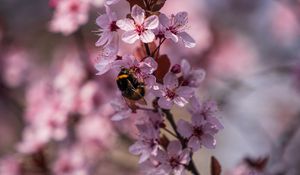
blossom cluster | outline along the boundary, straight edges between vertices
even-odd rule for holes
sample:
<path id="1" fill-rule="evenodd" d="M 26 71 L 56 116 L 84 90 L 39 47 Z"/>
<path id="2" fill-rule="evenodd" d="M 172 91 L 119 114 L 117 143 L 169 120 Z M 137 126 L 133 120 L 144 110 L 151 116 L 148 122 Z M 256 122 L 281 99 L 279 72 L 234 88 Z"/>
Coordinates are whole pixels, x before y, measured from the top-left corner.
<path id="1" fill-rule="evenodd" d="M 216 145 L 215 135 L 224 127 L 219 121 L 217 105 L 214 101 L 206 100 L 200 101 L 197 96 L 197 91 L 205 77 L 205 71 L 200 68 L 193 68 L 187 60 L 183 59 L 178 63 L 172 63 L 168 56 L 160 53 L 161 46 L 166 42 L 182 43 L 186 48 L 195 47 L 196 42 L 188 33 L 188 13 L 184 12 L 168 15 L 158 11 L 165 5 L 155 0 L 137 4 L 129 1 L 131 11 L 127 18 L 119 18 L 112 8 L 121 0 L 51 0 L 50 5 L 54 10 L 53 18 L 50 24 L 50 30 L 68 35 L 76 31 L 88 21 L 88 13 L 92 6 L 99 7 L 104 5 L 106 13 L 99 16 L 96 20 L 99 38 L 95 44 L 99 49 L 100 53 L 94 66 L 99 76 L 111 71 L 117 82 L 116 86 L 120 95 L 111 101 L 112 94 L 96 80 L 95 76 L 90 69 L 90 59 L 75 55 L 73 47 L 68 47 L 70 54 L 58 54 L 58 61 L 54 62 L 50 71 L 40 70 L 32 80 L 27 79 L 23 80 L 21 75 L 29 73 L 31 65 L 24 64 L 21 68 L 10 69 L 6 76 L 21 77 L 10 84 L 15 87 L 26 85 L 25 92 L 24 127 L 20 141 L 15 146 L 16 153 L 0 159 L 0 174 L 10 175 L 31 174 L 35 172 L 57 175 L 79 175 L 96 174 L 99 163 L 105 154 L 106 150 L 113 150 L 118 132 L 123 132 L 118 123 L 125 122 L 132 119 L 135 132 L 132 137 L 136 140 L 128 149 L 131 154 L 139 156 L 139 164 L 144 174 L 154 175 L 183 174 L 187 170 L 195 174 L 199 174 L 197 167 L 193 161 L 193 154 L 201 148 L 213 149 Z M 140 53 L 135 52 L 120 54 L 119 46 L 121 41 L 127 44 L 141 43 Z M 190 121 L 184 116 L 176 122 L 171 110 L 176 107 L 185 108 L 190 116 Z M 12 56 L 12 63 L 6 62 L 12 68 L 24 54 Z M 172 130 L 168 125 L 167 120 L 171 124 Z M 109 87 L 111 91 L 115 90 Z"/>
<path id="2" fill-rule="evenodd" d="M 211 100 L 201 101 L 198 99 L 196 91 L 201 84 L 205 77 L 205 70 L 198 68 L 194 69 L 187 60 L 183 59 L 179 64 L 170 64 L 170 59 L 165 55 L 160 55 L 160 47 L 167 39 L 176 43 L 181 41 L 186 48 L 191 48 L 196 46 L 195 40 L 187 33 L 188 27 L 188 12 L 179 12 L 169 16 L 161 12 L 155 13 L 153 7 L 148 1 L 144 1 L 146 5 L 141 4 L 131 3 L 131 13 L 127 18 L 119 19 L 113 11 L 111 6 L 106 6 L 106 13 L 100 16 L 96 19 L 96 23 L 99 27 L 99 38 L 95 45 L 100 47 L 101 52 L 95 65 L 98 72 L 97 75 L 102 75 L 109 71 L 113 71 L 119 73 L 116 77 L 117 84 L 119 79 L 125 80 L 119 86 L 123 98 L 112 101 L 112 105 L 115 110 L 112 120 L 117 121 L 128 118 L 134 113 L 136 126 L 138 131 L 137 140 L 129 149 L 132 154 L 140 156 L 139 163 L 143 172 L 150 175 L 184 174 L 185 170 L 189 170 L 194 174 L 199 174 L 197 168 L 192 159 L 193 154 L 201 148 L 213 149 L 216 145 L 216 141 L 215 136 L 223 127 L 218 118 L 218 110 L 216 102 Z M 128 53 L 118 56 L 119 38 L 124 42 L 128 44 L 141 43 L 143 54 Z M 190 122 L 182 118 L 176 122 L 171 111 L 175 107 L 186 108 L 191 117 Z M 167 126 L 166 120 L 168 120 L 174 131 L 171 131 Z M 127 94 L 138 95 L 138 98 L 132 98 Z M 141 84 L 144 89 L 143 91 L 135 84 Z M 175 139 L 166 138 L 166 133 L 167 133 Z M 127 74 L 123 75 L 125 69 Z"/>
<path id="3" fill-rule="evenodd" d="M 116 3 L 120 0 L 50 0 L 49 4 L 54 10 L 53 18 L 52 19 L 49 26 L 51 31 L 54 32 L 59 32 L 65 35 L 69 35 L 76 31 L 80 26 L 86 24 L 88 21 L 89 12 L 92 6 L 96 7 L 100 7 L 104 5 L 104 4 L 109 5 L 111 5 Z"/>
<path id="4" fill-rule="evenodd" d="M 101 89 L 100 83 L 92 79 L 88 79 L 86 70 L 82 63 L 74 54 L 64 56 L 63 60 L 53 65 L 55 71 L 48 77 L 39 77 L 31 82 L 25 91 L 25 95 L 26 107 L 24 113 L 24 120 L 25 126 L 22 133 L 22 139 L 15 145 L 16 153 L 0 159 L 0 174 L 10 175 L 31 174 L 35 171 L 47 174 L 64 175 L 68 175 L 79 174 L 84 175 L 90 174 L 90 172 L 103 156 L 105 151 L 111 149 L 116 137 L 113 124 L 110 118 L 114 111 L 110 104 L 105 101 L 106 96 Z M 102 132 L 98 132 L 100 127 Z M 30 159 L 37 160 L 33 162 Z M 76 72 L 76 76 L 72 75 Z"/>

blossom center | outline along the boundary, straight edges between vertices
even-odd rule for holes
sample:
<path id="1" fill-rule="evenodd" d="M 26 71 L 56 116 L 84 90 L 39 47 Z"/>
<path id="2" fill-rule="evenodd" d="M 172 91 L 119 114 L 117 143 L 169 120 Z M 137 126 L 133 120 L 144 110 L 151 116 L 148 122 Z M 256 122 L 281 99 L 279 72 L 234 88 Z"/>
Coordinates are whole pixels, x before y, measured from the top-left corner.
<path id="1" fill-rule="evenodd" d="M 178 157 L 171 157 L 169 160 L 170 165 L 173 169 L 180 165 L 180 162 L 178 161 Z"/>
<path id="2" fill-rule="evenodd" d="M 204 134 L 204 133 L 201 127 L 194 127 L 193 130 L 193 135 L 199 138 Z"/>
<path id="3" fill-rule="evenodd" d="M 138 34 L 141 35 L 145 30 L 144 26 L 142 25 L 136 25 L 135 27 L 137 28 L 135 29 Z"/>
<path id="4" fill-rule="evenodd" d="M 110 31 L 118 31 L 116 30 L 120 28 L 116 25 L 116 21 L 112 21 L 110 25 Z"/>
<path id="5" fill-rule="evenodd" d="M 75 13 L 79 11 L 79 5 L 76 3 L 72 3 L 69 8 L 70 11 Z"/>
<path id="6" fill-rule="evenodd" d="M 164 95 L 170 99 L 174 99 L 176 97 L 176 93 L 173 91 L 167 88 L 166 93 L 166 95 Z"/>
<path id="7" fill-rule="evenodd" d="M 182 83 L 182 86 L 188 86 L 190 83 L 190 81 L 186 79 L 184 79 Z"/>
<path id="8" fill-rule="evenodd" d="M 68 173 L 72 171 L 72 168 L 70 164 L 66 163 L 64 163 L 61 167 L 61 172 L 66 173 Z"/>
<path id="9" fill-rule="evenodd" d="M 48 123 L 50 127 L 54 129 L 54 128 L 58 128 L 59 126 L 58 122 L 54 120 L 49 120 Z"/>
<path id="10" fill-rule="evenodd" d="M 168 29 L 169 31 L 176 35 L 178 32 L 177 28 L 173 26 L 170 26 Z"/>

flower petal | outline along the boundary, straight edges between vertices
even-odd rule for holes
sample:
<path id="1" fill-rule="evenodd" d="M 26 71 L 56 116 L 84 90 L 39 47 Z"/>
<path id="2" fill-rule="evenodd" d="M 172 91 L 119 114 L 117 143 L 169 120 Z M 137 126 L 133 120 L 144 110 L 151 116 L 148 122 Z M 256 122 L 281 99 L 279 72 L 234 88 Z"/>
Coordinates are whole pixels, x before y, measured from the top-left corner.
<path id="1" fill-rule="evenodd" d="M 122 36 L 122 40 L 127 43 L 132 44 L 137 40 L 139 39 L 138 33 L 135 31 L 126 31 L 128 32 L 124 32 Z"/>
<path id="2" fill-rule="evenodd" d="M 141 142 L 138 141 L 129 147 L 129 152 L 134 155 L 138 155 L 142 153 L 144 148 L 145 148 L 145 145 Z"/>
<path id="3" fill-rule="evenodd" d="M 112 37 L 111 33 L 107 31 L 105 32 L 103 32 L 98 40 L 98 41 L 94 44 L 99 47 L 100 46 L 102 46 L 110 43 L 108 42 L 111 41 Z"/>
<path id="4" fill-rule="evenodd" d="M 198 150 L 200 147 L 201 146 L 200 141 L 197 137 L 193 136 L 192 136 L 189 141 L 188 144 L 188 146 L 190 149 L 191 147 L 194 152 Z"/>
<path id="5" fill-rule="evenodd" d="M 150 155 L 151 157 L 151 152 L 147 151 L 144 151 L 140 157 L 139 161 L 138 162 L 139 164 L 144 162 L 149 159 Z"/>
<path id="6" fill-rule="evenodd" d="M 216 126 L 217 129 L 224 129 L 224 127 L 220 121 L 215 117 L 210 117 L 208 120 L 209 122 Z"/>
<path id="7" fill-rule="evenodd" d="M 97 71 L 97 75 L 101 75 L 105 73 L 111 69 L 111 67 L 113 60 L 108 60 L 104 59 L 99 62 L 95 64 L 95 67 L 98 72 Z"/>
<path id="8" fill-rule="evenodd" d="M 191 107 L 189 108 L 189 112 L 193 114 L 196 113 L 198 113 L 200 111 L 201 107 L 201 105 L 199 100 L 196 96 L 192 96 L 194 97 L 191 97 L 190 101 Z"/>
<path id="9" fill-rule="evenodd" d="M 121 0 L 106 0 L 106 4 L 109 5 L 115 4 L 119 2 Z"/>
<path id="10" fill-rule="evenodd" d="M 104 15 L 99 15 L 101 16 L 97 17 L 96 22 L 97 25 L 103 29 L 105 29 L 109 28 L 110 24 L 110 22 L 109 18 L 107 14 L 102 14 Z"/>
<path id="11" fill-rule="evenodd" d="M 181 97 L 183 97 L 187 99 L 190 99 L 194 94 L 194 89 L 187 86 L 182 86 L 177 89 L 176 90 L 176 94 Z"/>
<path id="12" fill-rule="evenodd" d="M 188 22 L 188 13 L 186 12 L 178 12 L 175 16 L 174 23 L 177 25 L 181 26 L 185 26 Z"/>
<path id="13" fill-rule="evenodd" d="M 200 126 L 204 125 L 206 121 L 205 121 L 203 117 L 198 115 L 192 115 L 192 119 L 191 120 L 194 126 Z"/>
<path id="14" fill-rule="evenodd" d="M 185 175 L 184 171 L 185 169 L 185 167 L 181 165 L 178 166 L 173 168 L 173 175 Z"/>
<path id="15" fill-rule="evenodd" d="M 196 46 L 196 42 L 195 41 L 189 34 L 185 32 L 181 32 L 181 33 L 176 34 L 181 37 L 183 42 L 185 46 L 185 47 L 190 48 L 192 48 Z"/>
<path id="16" fill-rule="evenodd" d="M 165 89 L 163 85 L 156 83 L 154 85 L 153 83 L 152 90 L 151 92 L 157 97 L 163 97 L 165 95 L 164 91 L 165 93 Z"/>
<path id="17" fill-rule="evenodd" d="M 156 61 L 151 57 L 147 57 L 144 61 L 140 62 L 139 65 L 141 72 L 147 75 L 149 75 L 153 73 L 157 68 L 158 65 Z"/>
<path id="18" fill-rule="evenodd" d="M 171 39 L 173 42 L 177 43 L 179 39 L 177 38 L 179 37 L 170 31 L 166 31 L 164 34 L 167 39 Z"/>
<path id="19" fill-rule="evenodd" d="M 121 29 L 125 31 L 130 31 L 135 30 L 135 28 L 134 21 L 131 19 L 126 18 L 124 19 L 118 20 L 116 23 L 117 26 Z"/>
<path id="20" fill-rule="evenodd" d="M 171 109 L 173 105 L 173 102 L 170 100 L 164 97 L 162 97 L 158 100 L 158 104 L 161 108 L 166 109 Z"/>
<path id="21" fill-rule="evenodd" d="M 185 121 L 181 119 L 177 122 L 178 129 L 178 133 L 179 131 L 180 135 L 186 138 L 188 138 L 192 135 L 193 131 L 192 125 L 186 121 Z"/>
<path id="22" fill-rule="evenodd" d="M 177 96 L 179 97 L 175 97 L 173 101 L 174 101 L 174 103 L 181 107 L 183 107 L 189 102 L 183 97 Z"/>
<path id="23" fill-rule="evenodd" d="M 148 88 L 152 88 L 153 86 L 154 84 L 155 86 L 156 81 L 156 77 L 154 75 L 150 75 L 144 79 L 144 82 L 147 87 Z M 154 91 L 149 91 L 152 92 Z"/>
<path id="24" fill-rule="evenodd" d="M 135 21 L 135 23 L 139 25 L 143 24 L 145 17 L 145 12 L 142 8 L 137 5 L 134 5 L 132 8 L 131 15 Z"/>
<path id="25" fill-rule="evenodd" d="M 164 86 L 170 89 L 173 89 L 178 87 L 178 79 L 174 73 L 168 72 L 163 79 Z"/>
<path id="26" fill-rule="evenodd" d="M 216 145 L 216 141 L 213 136 L 209 135 L 210 134 L 206 134 L 201 137 L 201 142 L 206 148 L 210 149 L 214 149 Z"/>
<path id="27" fill-rule="evenodd" d="M 176 140 L 174 141 L 172 141 L 168 144 L 167 151 L 170 156 L 169 157 L 174 155 L 178 155 L 180 154 L 182 149 L 182 145 L 181 145 L 180 141 Z"/>
<path id="28" fill-rule="evenodd" d="M 187 60 L 185 59 L 184 58 L 181 62 L 181 67 L 183 74 L 184 77 L 187 78 L 188 78 L 189 75 L 191 71 L 191 66 Z"/>
<path id="29" fill-rule="evenodd" d="M 169 27 L 169 20 L 170 22 L 169 18 L 164 14 L 162 12 L 159 16 L 159 22 L 162 26 L 167 27 Z"/>
<path id="30" fill-rule="evenodd" d="M 206 73 L 203 69 L 195 69 L 197 70 L 193 70 L 190 75 L 189 82 L 189 86 L 194 87 L 199 87 L 202 81 L 204 80 Z"/>
<path id="31" fill-rule="evenodd" d="M 191 155 L 190 157 L 190 150 L 188 149 L 184 149 L 181 154 L 180 157 L 181 158 L 180 163 L 183 164 L 187 165 L 189 163 Z"/>
<path id="32" fill-rule="evenodd" d="M 141 41 L 145 43 L 149 43 L 153 41 L 155 38 L 155 36 L 153 32 L 149 30 L 145 30 L 145 31 L 141 33 L 140 37 Z"/>
<path id="33" fill-rule="evenodd" d="M 127 118 L 130 117 L 131 111 L 132 110 L 128 110 L 126 111 L 122 111 L 117 113 L 112 116 L 111 120 L 114 121 L 119 121 Z"/>
<path id="34" fill-rule="evenodd" d="M 149 29 L 153 29 L 157 28 L 159 24 L 159 20 L 157 16 L 155 15 L 153 15 L 147 18 L 146 19 L 144 22 L 144 28 Z"/>

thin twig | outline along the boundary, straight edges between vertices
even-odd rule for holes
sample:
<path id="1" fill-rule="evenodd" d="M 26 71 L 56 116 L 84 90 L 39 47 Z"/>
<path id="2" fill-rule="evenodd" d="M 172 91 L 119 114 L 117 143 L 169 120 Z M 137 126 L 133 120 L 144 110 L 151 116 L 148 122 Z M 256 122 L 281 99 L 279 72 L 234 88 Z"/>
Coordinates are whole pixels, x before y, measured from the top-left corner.
<path id="1" fill-rule="evenodd" d="M 178 138 L 176 134 L 171 131 L 167 128 L 163 128 L 163 130 L 164 130 L 170 134 L 171 135 L 175 137 L 176 138 Z"/>
<path id="2" fill-rule="evenodd" d="M 160 48 L 162 44 L 163 44 L 166 39 L 165 38 L 162 40 L 160 40 L 159 44 L 156 49 L 155 49 L 151 55 L 153 58 L 155 54 L 158 50 L 158 54 L 160 49 Z"/>
<path id="3" fill-rule="evenodd" d="M 150 108 L 146 108 L 138 106 L 137 107 L 138 110 L 151 111 L 156 111 L 154 109 Z"/>
<path id="4" fill-rule="evenodd" d="M 148 44 L 146 43 L 144 43 L 145 51 L 146 49 L 147 56 L 151 56 L 151 52 Z"/>
<path id="5" fill-rule="evenodd" d="M 182 144 L 185 149 L 186 147 L 186 145 L 184 139 L 179 133 L 177 130 L 177 127 L 172 114 L 171 114 L 170 110 L 163 110 L 163 111 L 165 114 L 167 119 L 171 125 L 176 134 L 177 138 L 179 139 Z M 200 174 L 192 158 L 192 153 L 191 155 L 191 159 L 190 163 L 186 166 L 187 169 L 195 175 L 200 175 Z"/>
<path id="6" fill-rule="evenodd" d="M 151 10 L 150 7 L 151 9 L 149 2 L 148 4 L 148 0 L 144 0 L 144 3 L 148 11 L 149 10 L 150 11 Z"/>

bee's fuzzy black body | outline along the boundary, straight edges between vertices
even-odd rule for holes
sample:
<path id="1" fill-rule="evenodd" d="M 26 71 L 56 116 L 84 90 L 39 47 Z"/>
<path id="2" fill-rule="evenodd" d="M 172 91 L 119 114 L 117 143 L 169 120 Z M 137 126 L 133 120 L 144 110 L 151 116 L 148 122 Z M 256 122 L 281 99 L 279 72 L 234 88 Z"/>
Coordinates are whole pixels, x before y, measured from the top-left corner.
<path id="1" fill-rule="evenodd" d="M 116 80 L 118 87 L 122 93 L 123 96 L 131 100 L 138 100 L 142 99 L 145 95 L 145 86 L 143 82 L 139 82 L 137 78 L 127 69 L 123 68 L 120 72 Z"/>

